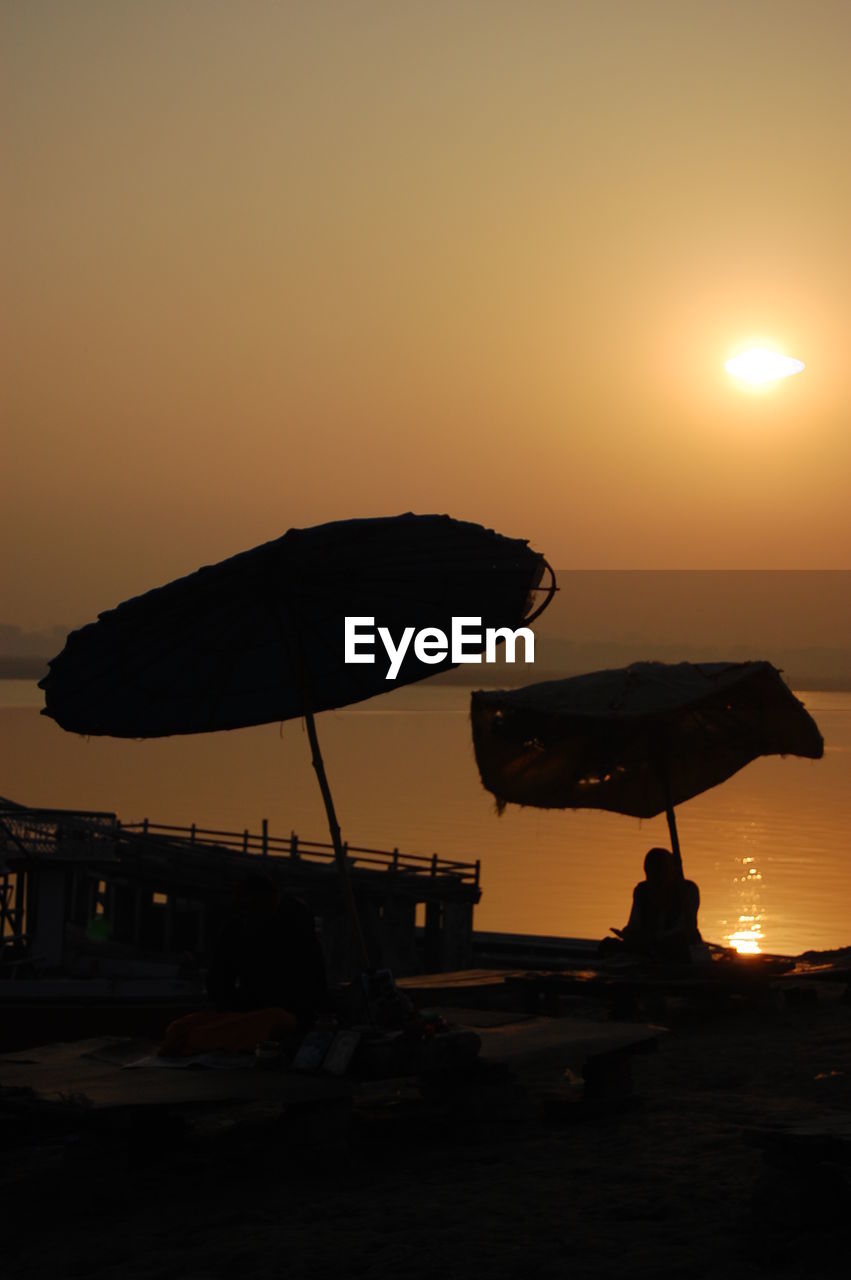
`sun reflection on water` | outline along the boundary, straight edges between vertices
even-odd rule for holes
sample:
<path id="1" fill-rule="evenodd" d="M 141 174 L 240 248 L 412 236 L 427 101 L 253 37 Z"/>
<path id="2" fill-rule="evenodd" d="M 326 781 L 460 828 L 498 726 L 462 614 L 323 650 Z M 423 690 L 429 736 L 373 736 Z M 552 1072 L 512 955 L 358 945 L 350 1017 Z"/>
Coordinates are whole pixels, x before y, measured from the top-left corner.
<path id="1" fill-rule="evenodd" d="M 760 903 L 760 883 L 763 877 L 755 865 L 755 859 L 751 856 L 743 856 L 741 860 L 741 870 L 735 878 L 740 887 L 740 911 L 736 923 L 736 928 L 726 935 L 725 941 L 740 954 L 747 955 L 761 954 L 764 940 L 762 924 L 764 918 Z"/>

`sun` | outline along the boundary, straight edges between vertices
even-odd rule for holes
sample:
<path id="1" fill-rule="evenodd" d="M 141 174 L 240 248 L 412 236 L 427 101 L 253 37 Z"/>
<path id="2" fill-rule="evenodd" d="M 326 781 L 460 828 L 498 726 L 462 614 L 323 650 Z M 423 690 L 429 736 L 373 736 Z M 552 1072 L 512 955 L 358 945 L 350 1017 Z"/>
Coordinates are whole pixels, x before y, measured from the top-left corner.
<path id="1" fill-rule="evenodd" d="M 724 366 L 728 373 L 738 380 L 753 386 L 763 386 L 800 373 L 804 370 L 805 364 L 800 360 L 775 350 L 763 347 L 754 347 L 746 350 L 727 360 Z"/>

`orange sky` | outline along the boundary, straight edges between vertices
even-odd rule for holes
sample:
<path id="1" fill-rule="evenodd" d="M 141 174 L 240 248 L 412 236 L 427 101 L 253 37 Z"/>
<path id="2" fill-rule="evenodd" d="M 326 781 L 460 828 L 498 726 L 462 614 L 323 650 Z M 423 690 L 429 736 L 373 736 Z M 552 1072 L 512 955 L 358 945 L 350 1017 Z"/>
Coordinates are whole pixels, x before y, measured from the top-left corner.
<path id="1" fill-rule="evenodd" d="M 570 567 L 849 567 L 851 351 L 851 6 L 842 0 L 634 0 L 270 3 L 41 1 L 3 4 L 4 183 L 2 385 L 3 476 L 0 621 L 32 626 L 81 621 L 122 598 L 299 525 L 347 516 L 443 510 L 531 539 L 555 564 Z M 806 371 L 763 396 L 741 392 L 722 370 L 730 351 L 751 335 L 770 339 L 807 363 Z"/>

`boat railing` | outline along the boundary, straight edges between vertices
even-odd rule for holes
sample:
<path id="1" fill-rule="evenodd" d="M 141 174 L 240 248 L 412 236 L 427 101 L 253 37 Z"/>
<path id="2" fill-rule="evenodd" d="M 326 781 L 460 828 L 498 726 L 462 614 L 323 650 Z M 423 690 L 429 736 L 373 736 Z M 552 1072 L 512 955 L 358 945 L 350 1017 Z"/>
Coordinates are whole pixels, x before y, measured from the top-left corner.
<path id="1" fill-rule="evenodd" d="M 263 820 L 260 832 L 246 830 L 236 832 L 200 827 L 193 823 L 190 827 L 155 823 L 146 818 L 139 822 L 117 822 L 116 834 L 120 837 L 166 842 L 186 846 L 213 847 L 246 856 L 284 858 L 332 864 L 335 856 L 333 844 L 300 838 L 294 831 L 284 837 L 272 835 L 268 828 L 268 820 Z M 425 877 L 447 877 L 478 886 L 480 878 L 480 860 L 464 861 L 441 858 L 437 854 L 421 855 L 354 845 L 346 843 L 343 850 L 350 865 L 366 870 L 381 870 Z"/>

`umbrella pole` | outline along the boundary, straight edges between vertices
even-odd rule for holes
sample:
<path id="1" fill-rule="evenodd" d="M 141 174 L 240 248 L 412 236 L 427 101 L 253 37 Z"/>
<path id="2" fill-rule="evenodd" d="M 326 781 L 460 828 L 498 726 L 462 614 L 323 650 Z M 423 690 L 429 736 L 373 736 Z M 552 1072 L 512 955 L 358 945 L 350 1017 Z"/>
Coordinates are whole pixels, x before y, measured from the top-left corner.
<path id="1" fill-rule="evenodd" d="M 347 860 L 343 847 L 341 833 L 336 814 L 332 795 L 325 771 L 313 714 L 311 710 L 305 710 L 304 714 L 311 751 L 313 767 L 316 773 L 326 812 L 337 865 L 343 886 L 343 891 L 354 931 L 356 943 L 362 967 L 365 971 L 370 967 L 369 957 L 356 903 Z"/>
<path id="2" fill-rule="evenodd" d="M 680 877 L 684 879 L 684 874 L 674 809 L 669 799 L 666 806 L 666 813 L 671 841 L 672 851 L 679 873 Z"/>
<path id="3" fill-rule="evenodd" d="M 668 772 L 667 763 L 663 758 L 659 763 L 659 770 L 663 786 L 666 806 L 666 814 L 671 842 L 672 853 L 681 879 L 684 879 L 684 873 L 679 840 L 670 786 L 670 780 Z"/>

